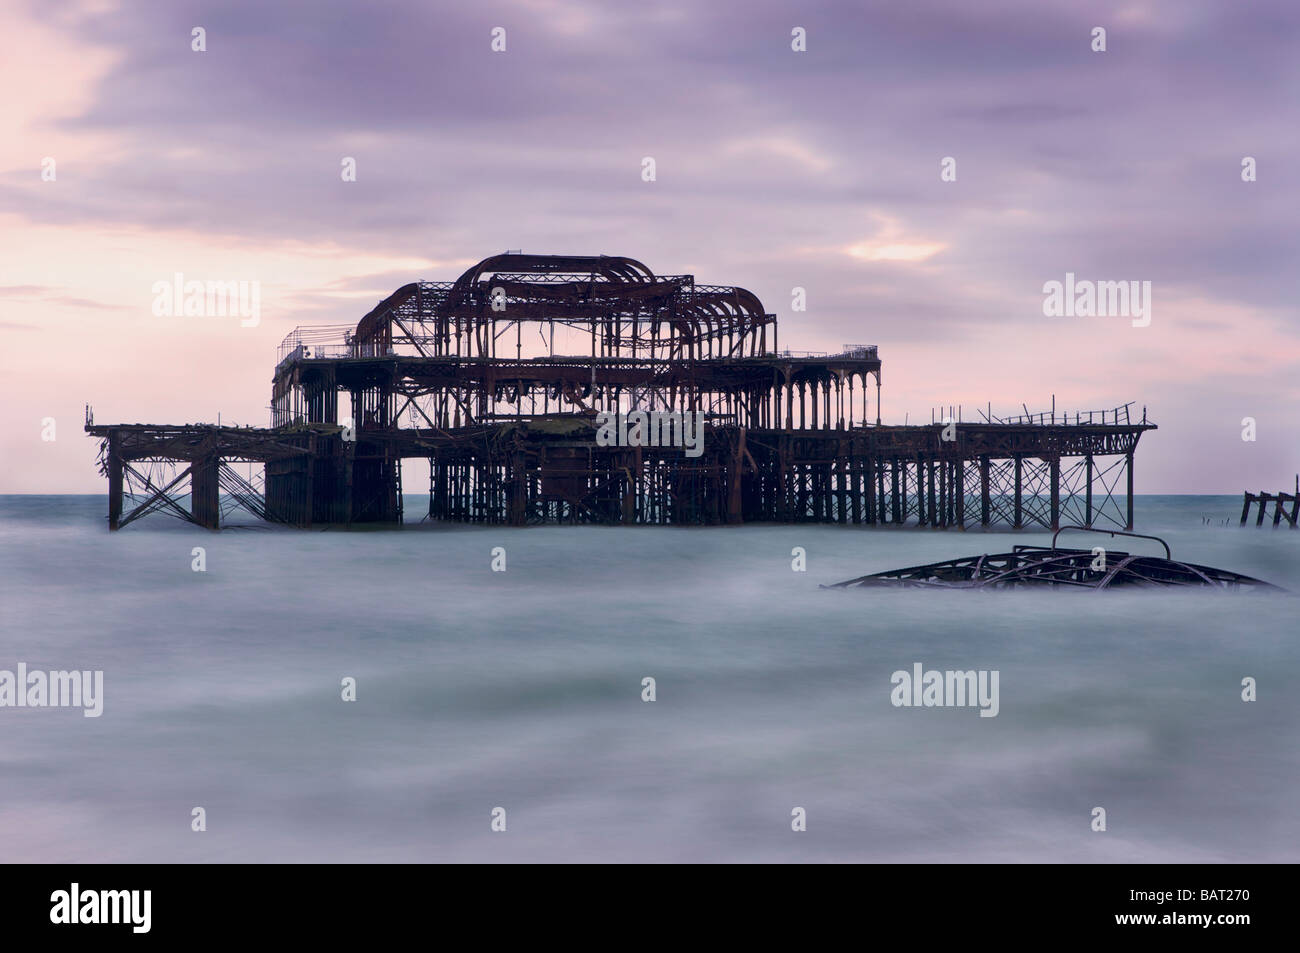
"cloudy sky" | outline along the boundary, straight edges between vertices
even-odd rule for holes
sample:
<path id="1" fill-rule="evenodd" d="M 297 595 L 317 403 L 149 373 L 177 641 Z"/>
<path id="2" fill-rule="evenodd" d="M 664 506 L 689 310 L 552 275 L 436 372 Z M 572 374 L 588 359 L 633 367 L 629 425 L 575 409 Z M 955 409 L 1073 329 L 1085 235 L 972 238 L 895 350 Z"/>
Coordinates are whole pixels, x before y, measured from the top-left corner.
<path id="1" fill-rule="evenodd" d="M 1290 2 L 947 0 L 940 2 L 777 3 L 766 0 L 655 3 L 519 0 L 512 2 L 76 2 L 7 0 L 0 12 L 0 492 L 102 492 L 91 441 L 80 433 L 85 402 L 99 421 L 266 423 L 276 344 L 295 325 L 351 323 L 394 288 L 413 279 L 450 280 L 476 260 L 501 251 L 630 255 L 659 272 L 748 287 L 779 317 L 781 346 L 822 351 L 857 342 L 881 346 L 886 422 L 926 420 L 937 405 L 974 407 L 1087 410 L 1133 401 L 1161 425 L 1138 450 L 1138 492 L 1230 492 L 1288 487 L 1300 463 L 1300 318 L 1297 314 L 1300 6 Z M 152 285 L 174 275 L 261 282 L 261 321 L 154 316 Z M 1070 272 L 1082 279 L 1152 281 L 1151 325 L 1136 328 L 1128 317 L 1045 317 L 1043 285 Z M 807 311 L 791 312 L 792 288 L 807 289 Z M 1256 418 L 1258 440 L 1242 441 L 1242 418 Z M 956 159 L 956 181 L 941 181 L 942 158 Z M 356 182 L 340 176 L 343 156 L 356 158 Z M 1242 160 L 1254 157 L 1258 181 L 1242 181 Z M 491 50 L 493 27 L 505 28 L 506 51 Z M 791 49 L 793 28 L 806 30 L 806 52 Z M 206 51 L 191 50 L 193 28 L 206 30 Z M 656 160 L 656 181 L 642 181 L 645 156 Z M 53 417 L 58 438 L 42 441 L 42 421 Z M 1093 51 L 1096 26 L 1106 28 L 1106 52 Z"/>

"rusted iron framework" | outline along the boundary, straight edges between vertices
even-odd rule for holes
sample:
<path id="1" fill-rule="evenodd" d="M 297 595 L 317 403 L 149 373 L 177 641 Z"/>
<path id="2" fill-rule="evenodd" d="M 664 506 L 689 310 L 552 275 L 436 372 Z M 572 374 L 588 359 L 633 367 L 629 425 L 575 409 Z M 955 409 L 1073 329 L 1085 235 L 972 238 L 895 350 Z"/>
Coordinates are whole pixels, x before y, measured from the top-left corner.
<path id="1" fill-rule="evenodd" d="M 832 355 L 778 350 L 776 320 L 753 294 L 740 288 L 697 284 L 691 275 L 660 276 L 629 258 L 505 254 L 483 260 L 454 281 L 404 285 L 351 326 L 299 328 L 284 339 L 273 377 L 270 429 L 86 425 L 103 440 L 102 466 L 110 484 L 110 526 L 126 525 L 140 510 L 122 516 L 124 487 L 139 485 L 141 506 L 181 514 L 186 472 L 192 485 L 188 517 L 208 527 L 219 524 L 221 492 L 263 518 L 296 525 L 403 520 L 402 459 L 425 458 L 430 465 L 429 518 L 515 525 L 558 522 L 645 523 L 827 522 L 945 527 L 1059 525 L 1062 519 L 1132 526 L 1132 464 L 1138 437 L 1154 425 L 1130 419 L 1129 408 L 1058 416 L 900 427 L 881 424 L 881 361 L 874 345 L 847 345 Z M 678 446 L 605 446 L 596 438 L 602 415 L 638 412 L 702 416 L 705 440 L 697 456 Z M 144 478 L 137 461 L 175 461 L 180 471 L 170 484 Z M 265 490 L 227 465 L 232 460 L 263 464 Z"/>
<path id="2" fill-rule="evenodd" d="M 854 426 L 867 420 L 870 378 L 880 387 L 880 362 L 873 346 L 846 347 L 839 355 L 796 356 L 776 351 L 776 320 L 752 293 L 735 287 L 697 285 L 691 275 L 656 277 L 645 265 L 627 258 L 504 255 L 483 260 L 452 283 L 417 282 L 402 287 L 361 319 L 355 329 L 297 329 L 283 341 L 273 383 L 272 427 L 300 421 L 337 423 L 340 392 L 350 396 L 354 420 L 360 430 L 386 430 L 406 419 L 414 429 L 454 429 L 494 420 L 520 420 L 633 409 L 706 413 L 711 421 L 753 428 Z"/>
<path id="3" fill-rule="evenodd" d="M 1189 587 L 1240 590 L 1283 591 L 1277 586 L 1243 574 L 1173 559 L 1168 544 L 1159 538 L 1124 532 L 1109 534 L 1156 540 L 1164 547 L 1164 557 L 1136 554 L 1114 550 L 1058 548 L 1057 539 L 1060 529 L 1085 529 L 1089 527 L 1071 526 L 1059 528 L 1050 546 L 1016 545 L 1011 552 L 977 555 L 875 573 L 821 588 L 831 589 L 872 588 L 906 588 L 984 590 L 1019 588 L 1070 588 L 1099 591 L 1111 589 Z"/>
<path id="4" fill-rule="evenodd" d="M 1296 529 L 1300 523 L 1300 474 L 1296 479 L 1296 488 L 1294 493 L 1279 492 L 1274 495 L 1266 492 L 1254 493 L 1247 491 L 1243 493 L 1243 507 L 1240 524 L 1245 527 L 1252 507 L 1258 506 L 1258 513 L 1255 526 L 1262 526 L 1270 503 L 1275 506 L 1272 524 L 1275 529 L 1284 522 L 1292 529 Z M 1286 513 L 1285 508 L 1289 503 L 1291 512 Z"/>

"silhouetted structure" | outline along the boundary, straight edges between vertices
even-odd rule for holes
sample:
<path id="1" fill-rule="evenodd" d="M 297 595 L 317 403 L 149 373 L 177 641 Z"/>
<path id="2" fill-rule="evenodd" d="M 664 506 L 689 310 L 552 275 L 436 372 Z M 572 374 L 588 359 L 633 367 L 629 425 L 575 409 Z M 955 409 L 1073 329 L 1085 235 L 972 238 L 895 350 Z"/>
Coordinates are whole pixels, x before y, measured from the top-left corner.
<path id="1" fill-rule="evenodd" d="M 1011 552 L 976 555 L 870 574 L 821 588 L 915 588 L 973 590 L 1019 588 L 1070 588 L 1100 591 L 1112 589 L 1191 587 L 1236 590 L 1283 590 L 1273 584 L 1227 570 L 1174 560 L 1168 544 L 1161 538 L 1119 531 L 1100 531 L 1115 535 L 1158 541 L 1165 551 L 1164 558 L 1101 548 L 1076 549 L 1058 547 L 1057 539 L 1062 529 L 1091 529 L 1071 526 L 1060 528 L 1054 533 L 1051 546 L 1015 546 Z"/>
<path id="2" fill-rule="evenodd" d="M 648 523 L 831 522 L 872 524 L 1058 526 L 1062 517 L 1091 526 L 1098 518 L 1132 527 L 1132 457 L 1139 437 L 1155 425 L 1130 420 L 1128 407 L 1058 418 L 1056 414 L 919 426 L 883 426 L 880 417 L 881 363 L 875 346 L 851 345 L 832 355 L 777 350 L 777 320 L 745 289 L 697 284 L 690 275 L 658 276 L 632 258 L 502 255 L 483 260 L 454 281 L 404 285 L 352 326 L 298 328 L 282 342 L 272 385 L 272 428 L 87 424 L 87 431 L 103 438 L 101 466 L 109 481 L 109 522 L 113 529 L 160 509 L 215 528 L 223 505 L 244 507 L 265 519 L 294 524 L 402 521 L 401 459 L 419 457 L 431 463 L 428 516 L 439 519 L 519 525 L 549 522 Z M 693 457 L 681 446 L 605 446 L 596 436 L 601 414 L 631 414 L 637 410 L 664 416 L 703 414 L 703 452 Z M 240 460 L 265 464 L 265 491 L 230 465 Z M 1127 477 L 1124 511 L 1119 509 L 1119 483 Z M 126 491 L 139 505 L 123 517 Z M 188 475 L 191 505 L 181 505 Z"/>
<path id="3" fill-rule="evenodd" d="M 1247 491 L 1243 493 L 1243 507 L 1240 525 L 1246 525 L 1252 506 L 1258 505 L 1258 514 L 1255 526 L 1262 526 L 1269 503 L 1274 504 L 1274 514 L 1272 524 L 1276 529 L 1284 520 L 1291 529 L 1296 529 L 1300 520 L 1300 475 L 1297 474 L 1295 492 L 1290 494 L 1283 492 L 1272 494 L 1262 491 L 1256 495 Z M 1284 507 L 1290 503 L 1290 514 L 1286 513 Z"/>

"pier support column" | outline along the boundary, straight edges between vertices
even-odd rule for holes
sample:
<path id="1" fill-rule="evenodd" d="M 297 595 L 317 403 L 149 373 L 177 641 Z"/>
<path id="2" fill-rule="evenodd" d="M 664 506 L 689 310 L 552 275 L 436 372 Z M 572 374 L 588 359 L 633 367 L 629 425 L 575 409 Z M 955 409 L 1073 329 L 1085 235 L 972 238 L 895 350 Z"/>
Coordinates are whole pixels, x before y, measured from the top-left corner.
<path id="1" fill-rule="evenodd" d="M 872 478 L 876 480 L 877 491 L 878 523 L 883 524 L 888 520 L 885 508 L 885 495 L 884 472 L 885 462 L 883 458 L 873 458 L 871 464 L 875 472 Z"/>
<path id="2" fill-rule="evenodd" d="M 109 470 L 108 509 L 109 530 L 116 531 L 119 527 L 123 503 L 124 470 L 121 454 L 119 433 L 115 430 L 110 433 L 108 440 L 108 464 Z"/>
<path id="3" fill-rule="evenodd" d="M 310 433 L 308 440 L 309 453 L 304 463 L 304 483 L 302 495 L 301 508 L 296 526 L 308 527 L 312 526 L 315 495 L 315 479 L 318 462 L 318 451 L 316 433 Z"/>
<path id="4" fill-rule="evenodd" d="M 866 496 L 864 510 L 865 522 L 870 525 L 875 525 L 877 521 L 876 514 L 876 470 L 874 458 L 864 458 L 859 455 L 859 475 L 865 484 L 864 488 Z"/>
<path id="5" fill-rule="evenodd" d="M 219 527 L 219 489 L 218 472 L 220 461 L 216 455 L 193 460 L 191 466 L 191 516 L 198 525 L 214 530 Z"/>
<path id="6" fill-rule="evenodd" d="M 896 525 L 902 523 L 902 502 L 900 498 L 899 466 L 901 461 L 895 457 L 892 462 L 891 475 L 892 473 L 892 522 Z"/>
<path id="7" fill-rule="evenodd" d="M 353 495 L 354 469 L 356 450 L 356 440 L 344 441 L 342 462 L 343 472 L 343 480 L 341 506 L 343 518 L 342 522 L 349 524 L 353 521 Z"/>
<path id="8" fill-rule="evenodd" d="M 1014 487 L 1013 506 L 1014 510 L 1013 529 L 1023 529 L 1022 508 L 1022 492 L 1023 488 L 1022 477 L 1022 458 L 1019 454 L 1014 459 Z"/>
<path id="9" fill-rule="evenodd" d="M 744 456 L 747 451 L 746 444 L 746 429 L 742 427 L 738 430 L 734 451 L 731 455 L 729 472 L 726 479 L 727 500 L 726 523 L 739 524 L 743 522 L 743 479 L 742 475 Z M 626 523 L 632 521 L 625 516 Z"/>
<path id="10" fill-rule="evenodd" d="M 429 519 L 444 519 L 447 509 L 447 465 L 438 460 L 436 456 L 431 456 L 430 460 L 432 489 L 431 489 L 429 509 Z"/>
<path id="11" fill-rule="evenodd" d="M 849 475 L 850 461 L 847 456 L 840 456 L 835 467 L 838 472 L 838 477 L 836 491 L 838 498 L 838 511 L 835 518 L 838 523 L 844 524 L 848 521 L 850 473 Z"/>
<path id="12" fill-rule="evenodd" d="M 1126 506 L 1126 530 L 1132 531 L 1134 524 L 1134 453 L 1130 449 L 1126 456 L 1127 485 Z"/>
<path id="13" fill-rule="evenodd" d="M 956 503 L 956 521 L 960 529 L 965 530 L 965 459 L 959 459 L 956 464 L 954 494 Z"/>
<path id="14" fill-rule="evenodd" d="M 527 490 L 525 455 L 520 451 L 512 455 L 511 466 L 511 477 L 509 493 L 509 525 L 518 527 L 526 525 L 528 495 Z M 630 477 L 624 488 L 622 503 L 622 518 L 625 523 L 634 522 L 637 483 Z"/>
<path id="15" fill-rule="evenodd" d="M 949 510 L 950 502 L 948 487 L 948 471 L 946 461 L 941 458 L 936 464 L 932 464 L 932 475 L 937 467 L 938 490 L 938 518 L 933 525 L 939 527 L 946 528 L 949 522 Z"/>
<path id="16" fill-rule="evenodd" d="M 981 526 L 988 526 L 990 521 L 991 500 L 990 495 L 990 460 L 988 456 L 980 456 L 980 485 L 981 507 Z"/>
<path id="17" fill-rule="evenodd" d="M 1092 527 L 1093 523 L 1093 458 L 1091 453 L 1087 453 L 1085 461 L 1085 486 L 1086 490 L 1085 505 L 1086 526 Z"/>
<path id="18" fill-rule="evenodd" d="M 790 493 L 787 463 L 789 455 L 789 438 L 783 437 L 778 440 L 778 456 L 776 470 L 776 509 L 778 521 L 789 522 L 789 508 Z"/>
<path id="19" fill-rule="evenodd" d="M 925 462 L 918 456 L 915 461 L 915 491 L 917 503 L 918 527 L 926 525 L 926 487 Z"/>
<path id="20" fill-rule="evenodd" d="M 926 468 L 926 474 L 930 484 L 930 528 L 935 529 L 943 524 L 944 514 L 943 500 L 942 496 L 944 488 L 944 464 L 931 459 Z M 936 484 L 936 475 L 939 493 L 935 494 Z"/>
<path id="21" fill-rule="evenodd" d="M 1049 462 L 1050 504 L 1050 519 L 1051 529 L 1056 532 L 1060 527 L 1060 461 L 1058 455 L 1053 454 Z"/>
<path id="22" fill-rule="evenodd" d="M 856 455 L 851 455 L 846 458 L 847 476 L 849 500 L 849 520 L 856 525 L 863 523 L 862 514 L 863 491 L 861 483 L 861 463 Z"/>

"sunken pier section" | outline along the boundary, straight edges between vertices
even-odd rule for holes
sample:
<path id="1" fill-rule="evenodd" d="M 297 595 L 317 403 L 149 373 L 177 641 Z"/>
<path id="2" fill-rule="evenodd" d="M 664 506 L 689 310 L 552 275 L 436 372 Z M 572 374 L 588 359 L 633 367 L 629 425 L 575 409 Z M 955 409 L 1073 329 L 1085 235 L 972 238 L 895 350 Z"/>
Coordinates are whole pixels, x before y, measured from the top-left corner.
<path id="1" fill-rule="evenodd" d="M 1245 526 L 1253 507 L 1259 507 L 1255 525 L 1262 526 L 1270 503 L 1274 506 L 1272 524 L 1275 529 L 1284 522 L 1292 529 L 1296 529 L 1300 520 L 1300 475 L 1297 475 L 1295 492 L 1291 493 L 1281 492 L 1273 494 L 1265 492 L 1255 493 L 1245 491 L 1243 495 L 1243 507 L 1240 525 Z M 1285 510 L 1289 505 L 1289 513 Z"/>
<path id="2" fill-rule="evenodd" d="M 151 512 L 164 512 L 215 529 L 235 507 L 266 520 L 293 525 L 403 522 L 403 516 L 478 523 L 721 524 L 751 522 L 810 522 L 950 527 L 1133 524 L 1133 459 L 1138 440 L 1154 424 L 1131 419 L 1128 404 L 1113 410 L 895 426 L 880 423 L 881 363 L 875 346 L 850 345 L 831 355 L 778 350 L 776 318 L 743 288 L 697 285 L 690 275 L 658 276 L 632 258 L 502 255 L 483 260 L 454 282 L 417 282 L 399 289 L 352 326 L 296 329 L 282 344 L 272 383 L 272 427 L 96 425 L 88 411 L 86 431 L 101 439 L 100 466 L 109 483 L 109 526 L 116 530 Z M 429 485 L 415 490 L 402 487 L 402 460 L 428 462 Z"/>

